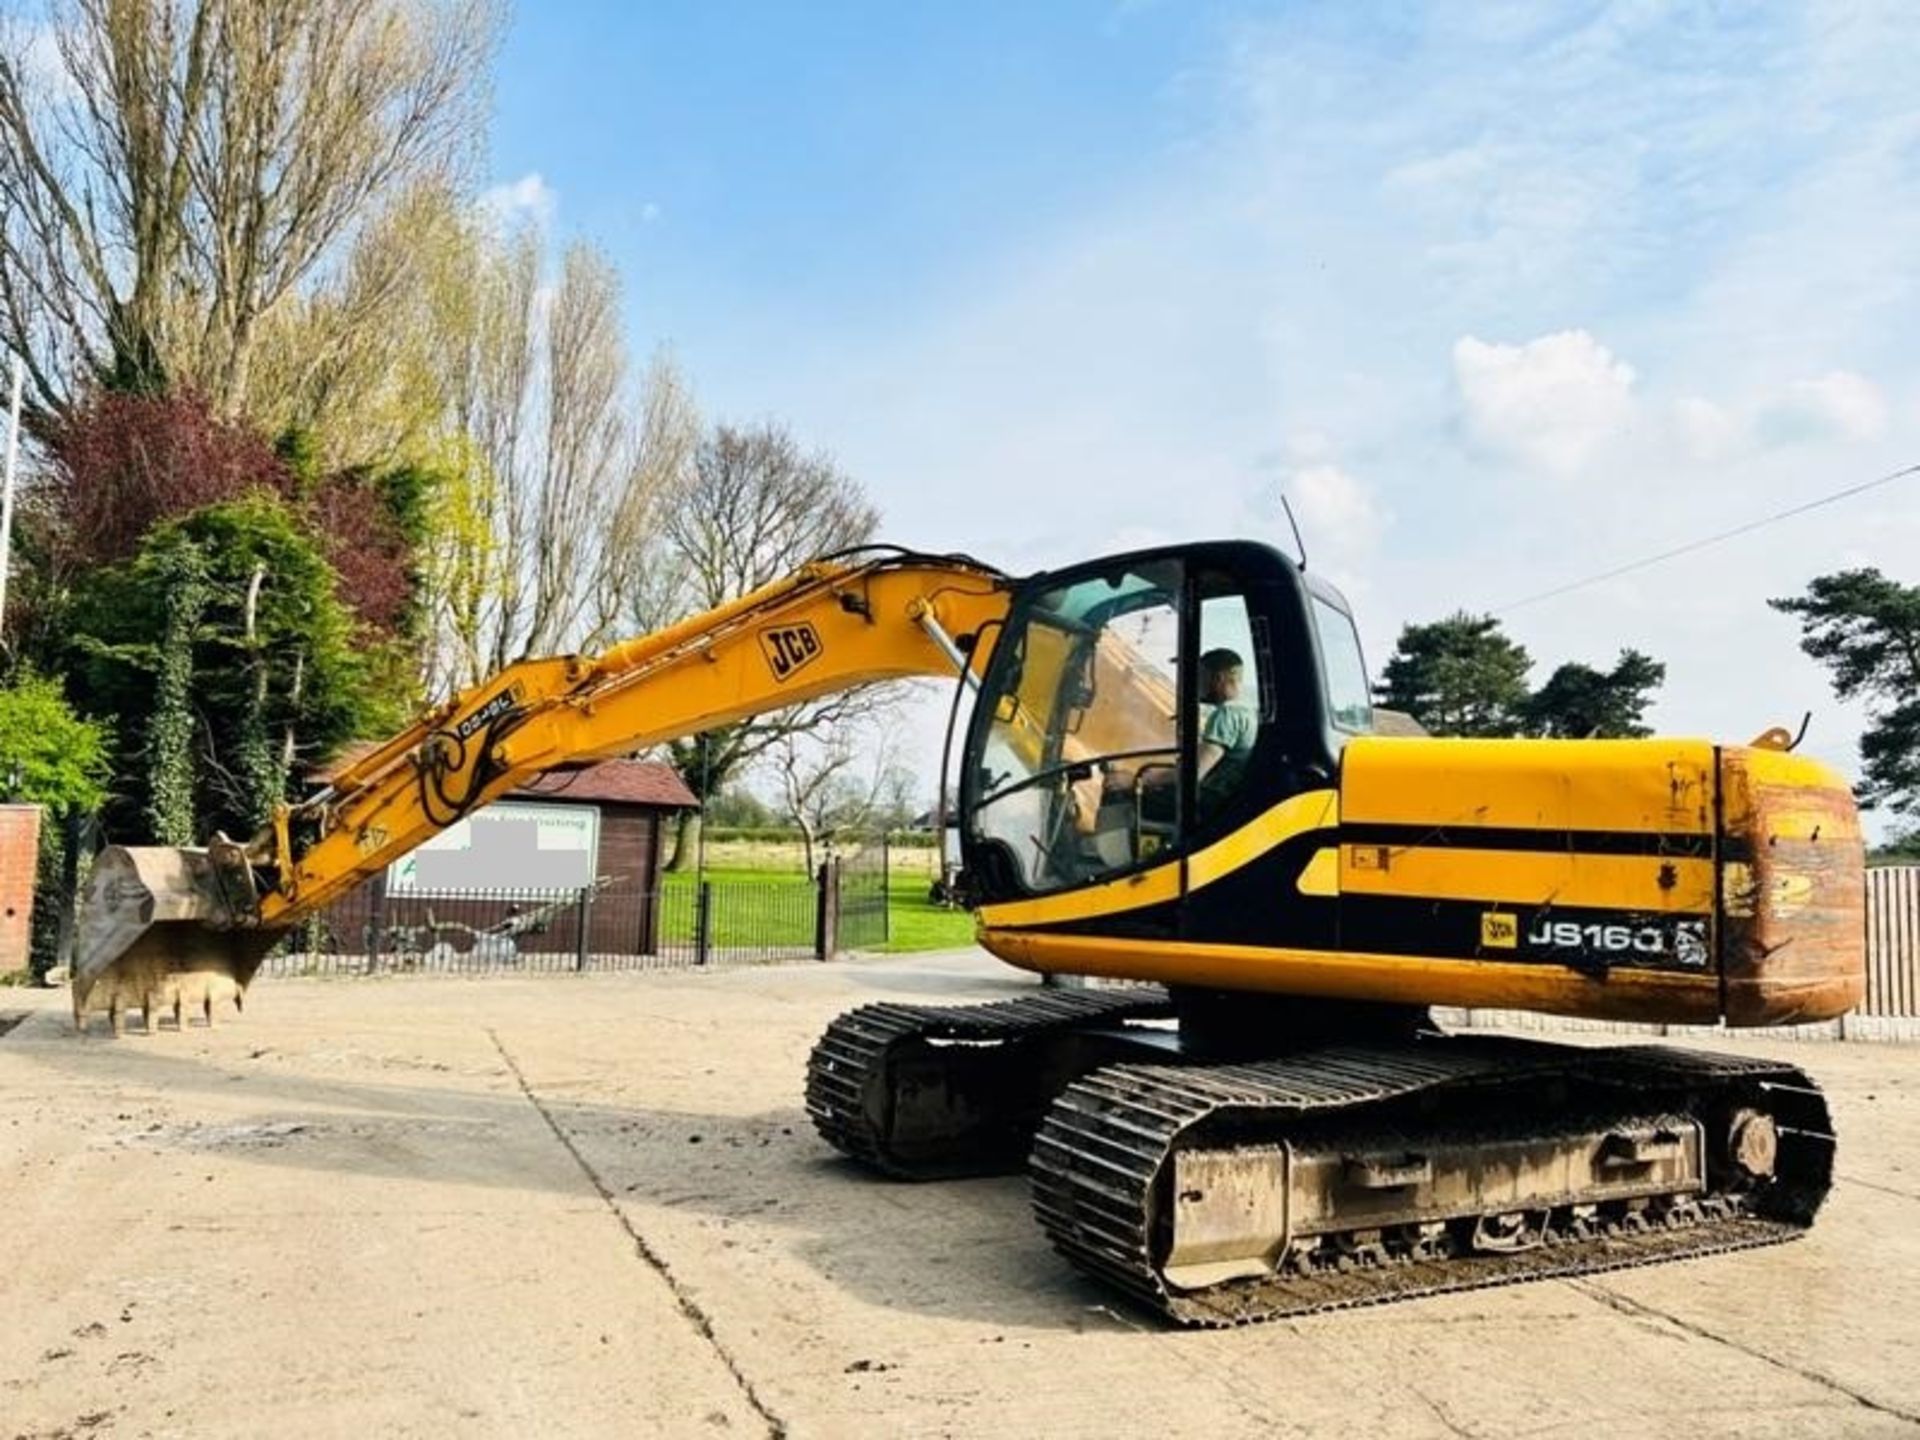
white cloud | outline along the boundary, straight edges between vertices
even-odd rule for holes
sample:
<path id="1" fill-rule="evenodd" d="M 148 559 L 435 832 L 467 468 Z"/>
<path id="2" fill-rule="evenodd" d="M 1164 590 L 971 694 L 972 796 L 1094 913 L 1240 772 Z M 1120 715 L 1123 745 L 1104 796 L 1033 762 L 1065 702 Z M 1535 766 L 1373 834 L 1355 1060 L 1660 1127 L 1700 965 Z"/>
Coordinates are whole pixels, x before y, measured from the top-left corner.
<path id="1" fill-rule="evenodd" d="M 1860 375 L 1836 370 L 1815 379 L 1796 381 L 1762 407 L 1756 421 L 1762 438 L 1785 443 L 1831 441 L 1857 442 L 1877 439 L 1888 429 L 1889 405 L 1879 387 Z"/>
<path id="2" fill-rule="evenodd" d="M 1688 458 L 1703 463 L 1716 463 L 1733 457 L 1747 445 L 1749 430 L 1744 419 L 1721 404 L 1698 396 L 1685 396 L 1674 402 L 1673 423 L 1681 449 Z"/>
<path id="3" fill-rule="evenodd" d="M 1453 347 L 1454 376 L 1460 396 L 1466 433 L 1478 446 L 1526 465 L 1564 476 L 1579 471 L 1600 447 L 1624 434 L 1633 420 L 1635 372 L 1583 329 L 1549 334 L 1520 345 L 1485 342 L 1468 335 Z"/>
<path id="4" fill-rule="evenodd" d="M 557 194 L 539 172 L 530 172 L 515 180 L 494 185 L 482 193 L 479 203 L 484 213 L 505 227 L 528 222 L 544 229 L 550 225 L 557 206 Z"/>
<path id="5" fill-rule="evenodd" d="M 1832 444 L 1857 445 L 1881 439 L 1889 430 L 1894 410 L 1880 386 L 1857 373 L 1834 370 L 1820 377 L 1794 380 L 1746 398 L 1718 402 L 1697 396 L 1684 396 L 1672 405 L 1672 425 L 1687 458 L 1704 463 L 1718 463 L 1769 450 Z"/>

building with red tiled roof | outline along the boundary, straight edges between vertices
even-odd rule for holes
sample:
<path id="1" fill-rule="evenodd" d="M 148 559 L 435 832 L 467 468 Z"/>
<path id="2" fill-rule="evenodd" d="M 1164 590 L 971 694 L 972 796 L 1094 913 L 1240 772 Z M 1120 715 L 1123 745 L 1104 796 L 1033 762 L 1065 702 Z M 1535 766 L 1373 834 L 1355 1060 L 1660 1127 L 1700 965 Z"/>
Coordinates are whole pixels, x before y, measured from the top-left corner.
<path id="1" fill-rule="evenodd" d="M 653 953 L 658 924 L 656 912 L 667 829 L 681 811 L 698 808 L 698 801 L 672 768 L 658 761 L 616 759 L 548 771 L 459 822 L 329 908 L 327 923 L 339 937 L 395 935 L 428 926 L 457 950 L 474 932 L 486 930 L 508 915 L 552 908 L 551 920 L 516 937 L 522 953 L 633 955 Z M 321 784 L 370 747 L 352 747 L 312 779 Z M 555 897 L 588 892 L 578 905 L 554 905 Z M 581 921 L 588 927 L 582 947 Z"/>
<path id="2" fill-rule="evenodd" d="M 575 803 L 602 803 L 652 806 L 677 810 L 699 808 L 699 802 L 672 767 L 661 762 L 629 759 L 615 759 L 584 766 L 555 768 L 511 792 L 514 796 L 539 797 Z"/>

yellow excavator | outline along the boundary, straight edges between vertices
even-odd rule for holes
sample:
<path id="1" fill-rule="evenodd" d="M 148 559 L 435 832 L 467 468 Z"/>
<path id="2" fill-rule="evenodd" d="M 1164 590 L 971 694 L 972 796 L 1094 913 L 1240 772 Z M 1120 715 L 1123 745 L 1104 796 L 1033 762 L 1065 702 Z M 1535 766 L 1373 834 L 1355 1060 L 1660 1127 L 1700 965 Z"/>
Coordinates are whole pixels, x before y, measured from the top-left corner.
<path id="1" fill-rule="evenodd" d="M 1267 546 L 1228 540 L 1145 551 L 1016 579 L 966 557 L 877 549 L 825 558 L 732 603 L 597 654 L 525 661 L 442 704 L 244 842 L 217 837 L 204 849 L 110 848 L 97 857 L 84 903 L 72 996 L 77 1024 L 104 1010 L 119 1034 L 126 1014 L 239 1002 L 262 958 L 290 927 L 539 770 L 642 748 L 868 681 L 943 674 L 974 697 L 958 789 L 964 888 L 986 950 L 1032 972 L 1137 983 L 1041 987 L 1028 997 L 968 1007 L 868 1004 L 834 1021 L 809 1059 L 805 1104 L 827 1141 L 882 1174 L 913 1179 L 1028 1169 L 1037 1219 L 1068 1260 L 1182 1323 L 1221 1325 L 1537 1277 L 1636 1265 L 1789 1239 L 1810 1224 L 1830 1185 L 1834 1137 L 1823 1095 L 1800 1069 L 1770 1060 L 1654 1046 L 1589 1047 L 1441 1031 L 1429 1007 L 1503 1007 L 1598 1019 L 1762 1027 L 1836 1017 L 1864 990 L 1863 844 L 1848 786 L 1773 732 L 1746 746 L 1699 740 L 1458 740 L 1378 735 L 1355 626 L 1339 592 Z"/>

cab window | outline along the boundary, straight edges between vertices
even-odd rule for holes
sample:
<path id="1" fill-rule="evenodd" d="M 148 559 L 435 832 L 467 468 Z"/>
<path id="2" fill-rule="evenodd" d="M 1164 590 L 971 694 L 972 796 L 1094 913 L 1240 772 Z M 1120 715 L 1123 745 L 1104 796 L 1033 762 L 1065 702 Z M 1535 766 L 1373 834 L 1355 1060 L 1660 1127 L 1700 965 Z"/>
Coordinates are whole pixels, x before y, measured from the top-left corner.
<path id="1" fill-rule="evenodd" d="M 1176 560 L 1132 565 L 1038 592 L 1013 620 L 996 654 L 980 699 L 992 713 L 978 761 L 969 775 L 968 823 L 975 840 L 994 842 L 1029 892 L 1042 892 L 1086 883 L 1152 858 L 1180 841 L 1180 672 L 1182 569 Z"/>
<path id="2" fill-rule="evenodd" d="M 1368 681 L 1355 625 L 1348 614 L 1320 596 L 1314 594 L 1311 607 L 1319 644 L 1329 722 L 1337 729 L 1352 733 L 1369 733 L 1373 724 Z"/>

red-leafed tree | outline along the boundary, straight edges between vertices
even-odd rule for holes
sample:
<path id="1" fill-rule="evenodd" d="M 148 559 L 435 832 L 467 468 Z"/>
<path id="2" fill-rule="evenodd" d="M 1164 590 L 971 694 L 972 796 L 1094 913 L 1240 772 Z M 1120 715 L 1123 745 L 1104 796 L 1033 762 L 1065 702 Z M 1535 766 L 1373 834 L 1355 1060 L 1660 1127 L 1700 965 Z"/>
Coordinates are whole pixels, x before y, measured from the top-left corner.
<path id="1" fill-rule="evenodd" d="M 118 740 L 110 822 L 118 833 L 181 843 L 218 827 L 247 832 L 301 787 L 299 768 L 354 734 L 388 728 L 414 701 L 415 557 L 432 478 L 413 471 L 320 473 L 296 435 L 277 446 L 243 424 L 227 421 L 194 394 L 135 394 L 102 390 L 90 394 L 49 433 L 23 520 L 23 603 L 8 613 L 15 652 L 63 674 L 74 697 L 92 713 L 112 718 Z"/>
<path id="2" fill-rule="evenodd" d="M 156 525 L 262 490 L 287 503 L 305 524 L 339 577 L 341 598 L 379 640 L 399 638 L 413 594 L 412 550 L 403 517 L 388 502 L 388 487 L 360 472 L 308 476 L 247 424 L 221 419 L 205 399 L 192 393 L 144 394 L 97 390 L 53 428 L 27 522 L 30 549 L 53 593 L 63 593 L 78 573 L 128 560 Z"/>
<path id="3" fill-rule="evenodd" d="M 133 393 L 100 389 L 51 429 L 38 513 L 50 527 L 43 539 L 49 559 L 65 570 L 112 564 L 128 559 L 155 524 L 260 489 L 285 497 L 294 489 L 291 472 L 269 441 L 246 425 L 221 420 L 198 395 Z"/>
<path id="4" fill-rule="evenodd" d="M 339 577 L 341 597 L 362 622 L 389 636 L 400 636 L 407 628 L 415 598 L 414 551 L 380 486 L 352 472 L 326 477 L 305 501 L 304 510 L 328 560 Z"/>

